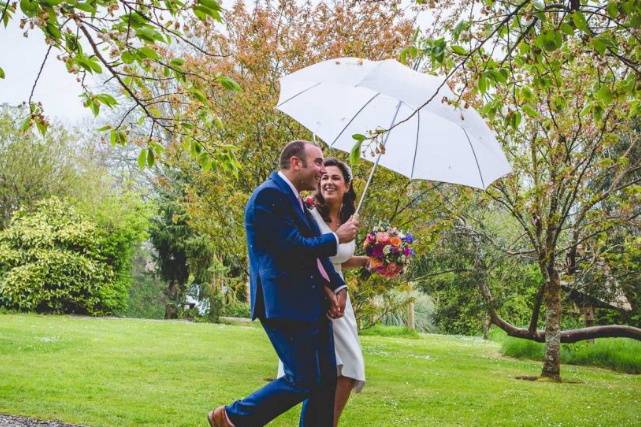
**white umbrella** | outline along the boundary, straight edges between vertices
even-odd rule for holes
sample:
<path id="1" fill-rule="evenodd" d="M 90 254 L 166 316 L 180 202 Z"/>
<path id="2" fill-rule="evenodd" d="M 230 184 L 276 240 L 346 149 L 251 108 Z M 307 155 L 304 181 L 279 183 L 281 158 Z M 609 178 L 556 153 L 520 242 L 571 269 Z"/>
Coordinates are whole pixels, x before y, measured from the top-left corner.
<path id="1" fill-rule="evenodd" d="M 355 143 L 352 134 L 362 134 L 379 129 L 392 129 L 383 135 L 384 153 L 378 156 L 366 150 L 362 156 L 410 178 L 447 182 L 485 189 L 495 180 L 512 170 L 493 133 L 477 112 L 471 108 L 464 109 L 456 108 L 443 101 L 456 99 L 456 95 L 445 85 L 440 88 L 443 78 L 417 72 L 393 60 L 371 61 L 358 58 L 338 58 L 321 62 L 297 71 L 282 78 L 280 95 L 277 108 L 292 117 L 326 142 L 330 147 L 350 152 Z M 438 91 L 430 104 L 416 111 L 420 107 Z"/>

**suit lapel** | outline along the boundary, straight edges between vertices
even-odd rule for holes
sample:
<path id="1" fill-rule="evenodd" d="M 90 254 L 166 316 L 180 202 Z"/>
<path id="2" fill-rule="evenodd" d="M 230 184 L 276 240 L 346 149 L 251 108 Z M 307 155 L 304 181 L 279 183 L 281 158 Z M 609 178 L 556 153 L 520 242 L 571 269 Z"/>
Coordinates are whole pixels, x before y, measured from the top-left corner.
<path id="1" fill-rule="evenodd" d="M 309 213 L 305 210 L 305 212 L 301 211 L 300 199 L 298 195 L 293 193 L 293 192 L 289 185 L 279 176 L 277 172 L 273 172 L 270 177 L 278 187 L 288 195 L 292 207 L 296 214 L 303 222 L 305 224 L 314 231 L 316 231 L 312 224 L 316 224 L 312 217 L 311 219 Z M 303 204 L 303 209 L 306 209 L 304 206 Z"/>

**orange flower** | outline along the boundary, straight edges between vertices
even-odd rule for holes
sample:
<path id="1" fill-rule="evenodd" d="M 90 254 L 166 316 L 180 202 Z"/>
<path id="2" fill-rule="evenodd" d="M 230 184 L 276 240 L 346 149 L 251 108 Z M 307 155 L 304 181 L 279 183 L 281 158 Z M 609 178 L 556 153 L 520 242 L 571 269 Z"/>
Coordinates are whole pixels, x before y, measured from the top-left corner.
<path id="1" fill-rule="evenodd" d="M 374 269 L 383 265 L 383 261 L 379 260 L 380 259 L 370 257 L 370 263 L 369 265 L 370 269 Z"/>
<path id="2" fill-rule="evenodd" d="M 389 241 L 392 245 L 396 247 L 400 247 L 402 240 L 398 237 L 394 236 L 390 238 Z"/>

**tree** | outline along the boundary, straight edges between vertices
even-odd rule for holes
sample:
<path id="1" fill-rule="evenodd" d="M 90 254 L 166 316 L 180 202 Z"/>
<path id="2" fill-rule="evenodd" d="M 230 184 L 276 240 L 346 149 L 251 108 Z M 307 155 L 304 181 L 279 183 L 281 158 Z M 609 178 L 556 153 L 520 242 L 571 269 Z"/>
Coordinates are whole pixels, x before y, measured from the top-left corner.
<path id="1" fill-rule="evenodd" d="M 140 142 L 144 145 L 139 158 L 141 164 L 152 165 L 164 148 L 161 143 L 167 135 L 192 140 L 202 134 L 203 122 L 184 120 L 180 112 L 190 108 L 206 112 L 210 106 L 209 100 L 203 96 L 203 87 L 238 90 L 237 84 L 224 75 L 198 74 L 184 70 L 185 58 L 190 52 L 211 57 L 221 57 L 226 54 L 217 50 L 207 51 L 201 48 L 201 40 L 191 35 L 191 15 L 205 27 L 221 21 L 222 8 L 217 0 L 198 0 L 187 2 L 176 0 L 153 1 L 147 0 L 101 0 L 82 2 L 71 0 L 24 0 L 19 3 L 2 0 L 0 4 L 0 21 L 6 27 L 11 19 L 20 19 L 20 27 L 27 33 L 35 28 L 43 32 L 48 47 L 40 71 L 34 83 L 34 90 L 44 65 L 52 51 L 64 62 L 70 74 L 75 75 L 83 90 L 84 105 L 98 116 L 102 107 L 113 108 L 124 98 L 128 104 L 118 123 L 100 128 L 108 133 L 112 144 L 126 144 L 129 132 L 127 128 L 144 126 L 146 133 Z M 34 124 L 43 135 L 49 126 L 40 103 L 33 101 L 33 88 L 28 103 L 30 114 L 24 124 L 24 130 Z M 105 83 L 111 84 L 118 96 L 107 93 L 94 93 L 87 82 L 89 75 L 106 77 Z M 173 114 L 166 116 L 167 106 L 171 106 Z M 0 78 L 5 78 L 5 72 L 0 68 Z"/>
<path id="2" fill-rule="evenodd" d="M 460 93 L 460 98 L 451 102 L 479 107 L 495 128 L 516 172 L 499 182 L 487 194 L 498 208 L 507 210 L 518 222 L 524 234 L 504 252 L 529 257 L 538 263 L 543 280 L 534 299 L 528 328 L 518 328 L 504 320 L 496 311 L 491 292 L 485 281 L 479 282 L 493 322 L 514 336 L 545 342 L 547 347 L 541 376 L 560 381 L 560 343 L 605 336 L 624 336 L 641 339 L 641 330 L 628 326 L 614 325 L 561 331 L 561 282 L 580 283 L 583 276 L 579 261 L 599 260 L 608 252 L 607 235 L 638 219 L 639 162 L 630 155 L 636 151 L 638 138 L 631 137 L 629 119 L 638 114 L 641 97 L 639 63 L 641 52 L 637 30 L 641 24 L 641 9 L 636 1 L 584 2 L 571 1 L 549 4 L 539 1 L 485 1 L 480 12 L 474 10 L 473 2 L 462 1 L 455 4 L 443 25 L 452 29 L 445 37 L 426 39 L 406 51 L 406 57 L 427 56 L 432 69 L 446 72 L 451 86 Z M 467 229 L 478 244 L 492 242 L 492 237 L 472 226 Z M 545 330 L 536 329 L 542 306 L 545 310 Z M 479 251 L 479 266 L 483 262 Z"/>
<path id="3" fill-rule="evenodd" d="M 7 225 L 14 212 L 23 207 L 28 208 L 32 207 L 36 201 L 52 196 L 69 197 L 79 185 L 80 178 L 74 163 L 76 158 L 72 145 L 75 138 L 62 127 L 56 126 L 45 136 L 38 135 L 33 132 L 21 132 L 17 123 L 24 119 L 24 110 L 5 107 L 0 108 L 0 231 Z"/>
<path id="4" fill-rule="evenodd" d="M 316 5 L 288 0 L 279 2 L 260 2 L 251 10 L 239 1 L 225 17 L 226 30 L 208 34 L 207 41 L 233 54 L 221 61 L 202 57 L 189 62 L 189 66 L 223 73 L 241 84 L 243 91 L 230 97 L 207 95 L 216 101 L 216 114 L 224 123 L 217 138 L 228 143 L 236 159 L 242 166 L 237 173 L 221 167 L 196 173 L 178 160 L 173 165 L 193 177 L 188 186 L 185 204 L 189 224 L 208 239 L 215 258 L 223 264 L 225 273 L 217 276 L 228 287 L 243 287 L 247 276 L 243 218 L 244 206 L 252 190 L 276 168 L 278 154 L 286 141 L 296 138 L 313 139 L 308 131 L 294 121 L 273 108 L 278 98 L 278 81 L 283 75 L 316 62 L 337 56 L 355 56 L 379 59 L 396 56 L 412 36 L 411 24 L 400 7 L 400 2 L 322 2 Z M 384 213 L 377 211 L 376 196 L 371 195 L 364 211 L 365 218 L 380 219 L 387 217 L 403 222 L 414 215 L 422 205 L 419 191 L 405 179 L 383 170 L 376 180 L 372 195 L 378 191 L 391 198 Z M 363 177 L 370 167 L 364 163 L 355 169 L 355 176 Z M 359 294 L 365 304 L 373 294 L 364 290 Z M 342 153 L 325 151 L 326 156 L 347 157 Z M 376 285 L 376 293 L 385 292 L 388 288 Z M 361 189 L 364 182 L 359 178 L 357 184 Z M 188 147 L 197 150 L 206 148 Z"/>

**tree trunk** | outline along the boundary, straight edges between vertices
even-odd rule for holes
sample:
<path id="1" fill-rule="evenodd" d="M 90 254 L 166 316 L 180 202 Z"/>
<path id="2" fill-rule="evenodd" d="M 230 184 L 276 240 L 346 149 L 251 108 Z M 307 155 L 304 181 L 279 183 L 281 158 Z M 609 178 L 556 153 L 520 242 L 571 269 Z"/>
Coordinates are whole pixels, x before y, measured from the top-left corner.
<path id="1" fill-rule="evenodd" d="M 174 280 L 172 280 L 165 291 L 165 293 L 169 301 L 166 303 L 165 310 L 165 319 L 178 319 L 178 304 L 177 300 L 178 294 L 178 283 Z"/>
<path id="2" fill-rule="evenodd" d="M 554 266 L 548 266 L 549 279 L 545 286 L 544 297 L 544 302 L 546 309 L 545 334 L 545 350 L 543 370 L 540 376 L 549 378 L 555 381 L 560 381 L 560 355 L 561 333 L 560 323 L 561 319 L 561 288 L 559 275 Z"/>
<path id="3" fill-rule="evenodd" d="M 415 305 L 414 301 L 412 301 L 408 304 L 407 309 L 407 328 L 414 330 L 416 329 L 415 320 L 415 315 L 414 308 L 415 310 Z"/>

